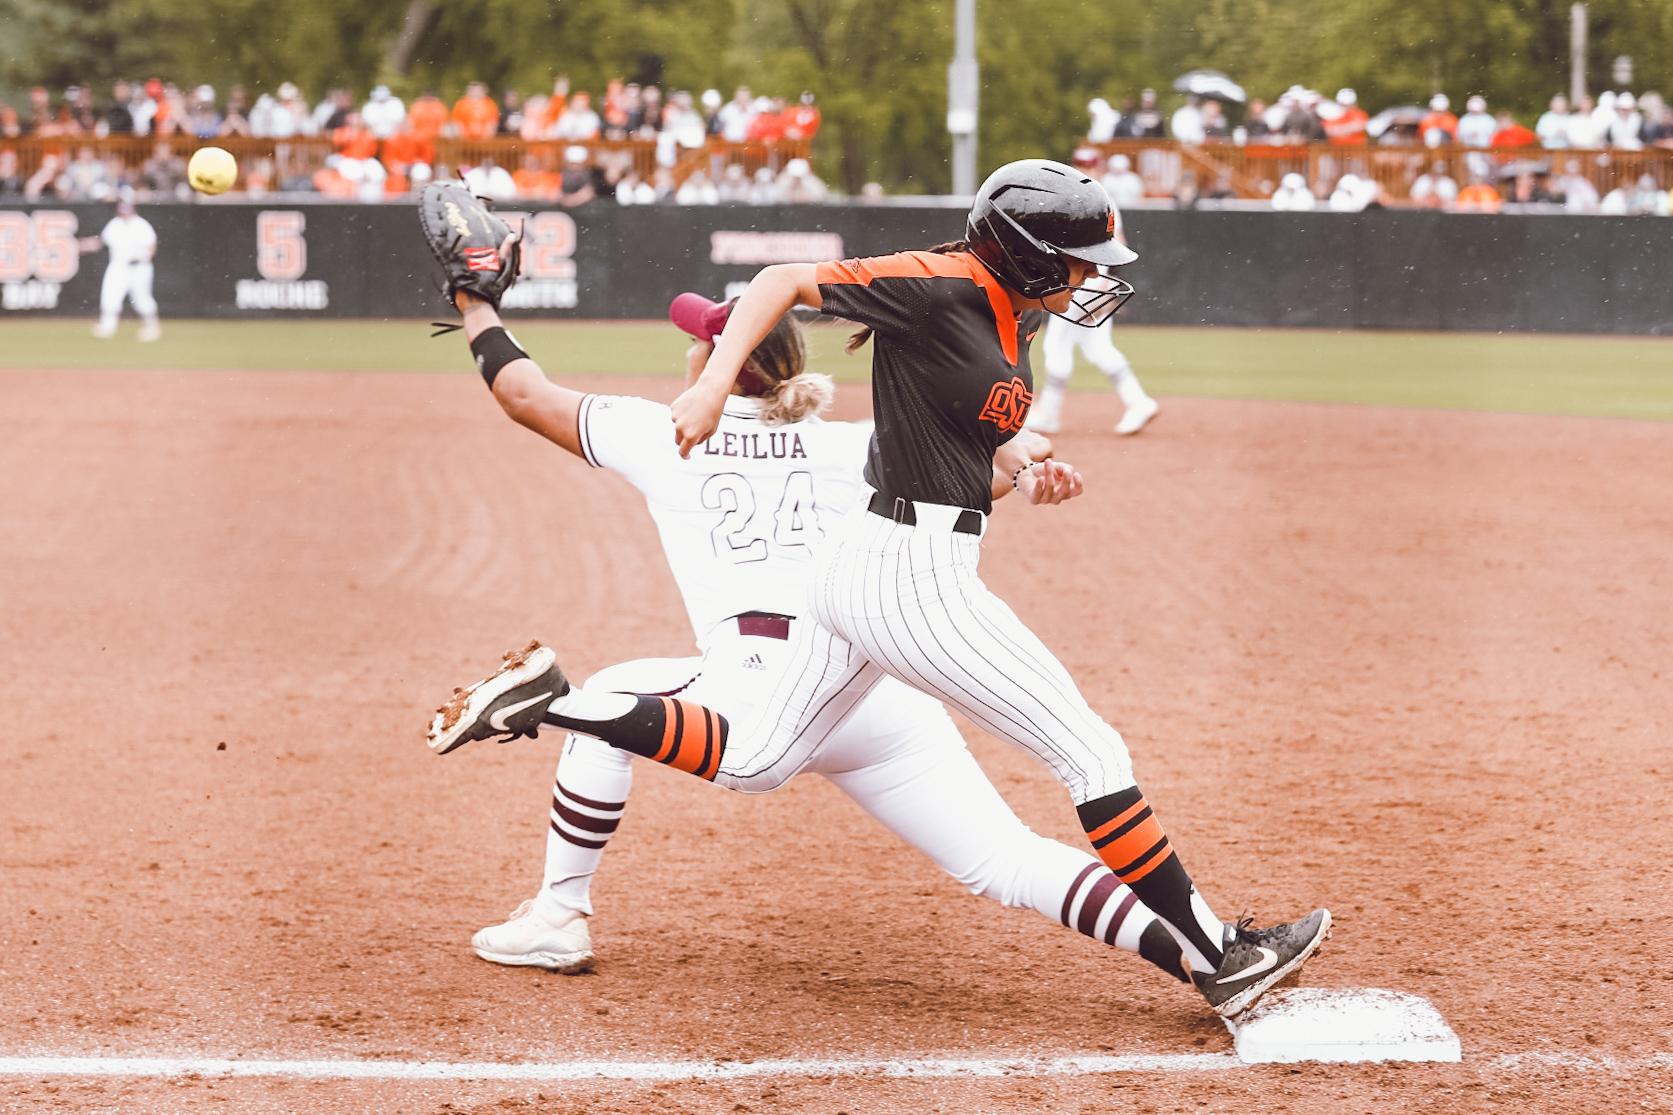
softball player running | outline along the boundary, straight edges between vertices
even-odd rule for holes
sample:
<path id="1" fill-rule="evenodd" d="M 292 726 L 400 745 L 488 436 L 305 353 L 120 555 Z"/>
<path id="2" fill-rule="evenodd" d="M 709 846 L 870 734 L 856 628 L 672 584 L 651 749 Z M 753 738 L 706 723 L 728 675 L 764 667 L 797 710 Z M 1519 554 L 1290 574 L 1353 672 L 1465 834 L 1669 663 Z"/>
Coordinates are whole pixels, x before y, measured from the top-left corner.
<path id="1" fill-rule="evenodd" d="M 1111 321 L 1085 328 L 1071 318 L 1077 312 L 1073 306 L 1064 316 L 1054 315 L 1045 323 L 1041 345 L 1047 381 L 1032 404 L 1025 426 L 1046 435 L 1060 430 L 1062 404 L 1073 369 L 1076 348 L 1109 379 L 1125 409 L 1113 431 L 1119 435 L 1138 434 L 1159 411 L 1159 404 L 1146 393 L 1126 356 L 1113 345 Z M 1119 210 L 1112 202 L 1110 211 L 1113 218 L 1115 239 L 1124 246 L 1126 242 Z M 1107 278 L 1089 279 L 1089 286 L 1105 285 Z"/>
<path id="2" fill-rule="evenodd" d="M 589 679 L 588 687 L 677 694 L 741 720 L 761 702 L 788 649 L 793 616 L 802 610 L 812 549 L 857 501 L 870 425 L 820 421 L 833 391 L 828 377 L 805 372 L 802 328 L 785 314 L 756 345 L 722 411 L 715 435 L 685 459 L 669 441 L 669 408 L 638 398 L 581 394 L 551 383 L 531 360 L 510 364 L 494 378 L 493 393 L 510 416 L 593 465 L 621 474 L 645 496 L 696 635 L 701 658 L 636 660 L 612 667 Z M 922 850 L 967 888 L 1011 906 L 1029 906 L 1097 940 L 1139 954 L 1182 981 L 1180 947 L 1138 899 L 1092 856 L 1031 832 L 1009 809 L 985 777 L 938 701 L 884 678 L 803 768 L 823 775 L 898 836 Z M 631 754 L 586 736 L 572 735 L 565 741 L 554 785 L 542 886 L 507 922 L 480 930 L 471 941 L 478 955 L 493 962 L 578 972 L 592 965 L 590 882 L 623 815 L 632 779 Z M 731 308 L 687 293 L 674 300 L 670 317 L 697 340 L 687 353 L 688 382 L 700 373 Z M 479 347 L 500 322 L 491 306 L 462 293 L 467 335 Z M 552 652 L 508 656 L 506 672 L 543 674 Z M 493 714 L 513 717 L 536 693 L 497 705 Z M 464 739 L 442 728 L 433 746 L 449 751 Z M 473 692 L 460 691 L 456 704 L 469 704 Z"/>
<path id="3" fill-rule="evenodd" d="M 79 239 L 78 246 L 83 253 L 108 249 L 109 256 L 101 287 L 99 320 L 93 331 L 94 336 L 103 339 L 114 336 L 124 301 L 131 301 L 142 322 L 138 337 L 142 341 L 156 341 L 160 335 L 157 304 L 152 294 L 153 262 L 158 242 L 154 227 L 137 213 L 132 199 L 118 200 L 116 214 L 104 227 L 99 236 Z"/>
<path id="4" fill-rule="evenodd" d="M 803 768 L 883 677 L 891 676 L 957 707 L 978 724 L 1041 758 L 1065 784 L 1096 854 L 1163 922 L 1180 945 L 1195 985 L 1217 1013 L 1234 1016 L 1305 962 L 1330 930 L 1327 909 L 1270 929 L 1222 922 L 1200 895 L 1137 784 L 1122 737 L 1092 711 L 1055 655 L 978 579 L 977 568 L 996 468 L 1032 501 L 1078 495 L 1081 477 L 1059 462 L 1033 462 L 1016 439 L 1033 396 L 1025 343 L 1044 313 L 1075 311 L 1076 325 L 1101 326 L 1133 290 L 1107 271 L 1137 258 L 1117 240 L 1110 200 L 1100 185 L 1065 164 L 1030 159 L 999 168 L 978 191 L 962 244 L 878 258 L 767 267 L 750 283 L 700 376 L 669 408 L 681 455 L 708 448 L 750 354 L 792 306 L 808 306 L 864 325 L 856 341 L 876 336 L 873 367 L 874 430 L 864 476 L 870 492 L 815 556 L 806 610 L 768 699 L 757 714 L 735 724 L 698 700 L 570 686 L 546 649 L 481 686 L 446 718 L 466 739 L 525 730 L 514 713 L 545 720 L 741 791 L 770 791 Z M 477 351 L 485 370 L 523 353 Z"/>

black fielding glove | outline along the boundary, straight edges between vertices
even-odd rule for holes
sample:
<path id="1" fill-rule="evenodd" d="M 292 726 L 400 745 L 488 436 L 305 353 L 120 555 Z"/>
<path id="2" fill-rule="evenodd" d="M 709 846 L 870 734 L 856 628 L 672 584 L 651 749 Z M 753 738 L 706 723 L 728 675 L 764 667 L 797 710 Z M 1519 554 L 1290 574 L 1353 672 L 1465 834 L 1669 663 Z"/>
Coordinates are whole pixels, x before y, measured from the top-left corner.
<path id="1" fill-rule="evenodd" d="M 456 291 L 465 290 L 498 308 L 502 298 L 517 279 L 521 259 L 520 230 L 514 233 L 507 224 L 460 183 L 431 183 L 423 189 L 418 203 L 421 228 L 431 250 L 441 267 L 449 299 Z"/>

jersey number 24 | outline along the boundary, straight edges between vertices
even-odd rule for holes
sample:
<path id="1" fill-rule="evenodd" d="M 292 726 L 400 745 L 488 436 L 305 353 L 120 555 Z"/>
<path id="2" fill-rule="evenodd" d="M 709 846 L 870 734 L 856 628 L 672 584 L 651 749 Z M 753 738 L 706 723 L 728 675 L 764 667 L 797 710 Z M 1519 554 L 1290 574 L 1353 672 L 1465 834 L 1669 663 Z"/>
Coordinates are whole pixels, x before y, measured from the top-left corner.
<path id="1" fill-rule="evenodd" d="M 749 478 L 737 473 L 719 473 L 708 476 L 700 489 L 704 508 L 721 511 L 721 517 L 711 531 L 711 540 L 716 556 L 739 564 L 763 561 L 769 557 L 769 537 L 773 544 L 788 549 L 800 547 L 804 558 L 823 533 L 819 526 L 812 473 L 805 471 L 795 471 L 788 474 L 772 517 L 770 536 L 766 524 L 757 522 L 760 506 Z"/>

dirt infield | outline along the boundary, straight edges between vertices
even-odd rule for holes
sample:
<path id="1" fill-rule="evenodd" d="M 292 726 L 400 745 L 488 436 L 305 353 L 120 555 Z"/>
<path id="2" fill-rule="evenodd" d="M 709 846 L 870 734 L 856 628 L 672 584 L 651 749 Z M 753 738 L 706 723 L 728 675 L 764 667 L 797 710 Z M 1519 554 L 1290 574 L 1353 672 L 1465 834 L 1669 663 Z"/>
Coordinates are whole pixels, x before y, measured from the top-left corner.
<path id="1" fill-rule="evenodd" d="M 0 801 L 0 1055 L 563 1062 L 1211 1054 L 1229 1049 L 1227 1034 L 1178 984 L 1034 915 L 974 900 L 814 778 L 762 799 L 734 796 L 663 769 L 645 769 L 595 889 L 600 972 L 577 979 L 498 969 L 471 956 L 466 937 L 531 894 L 538 881 L 553 754 L 549 746 L 479 747 L 439 760 L 421 746 L 428 709 L 520 639 L 546 638 L 576 675 L 626 657 L 687 653 L 690 640 L 649 520 L 630 489 L 510 426 L 471 377 L 322 374 L 0 373 L 0 564 L 6 721 Z M 1089 474 L 1089 496 L 1066 509 L 1001 508 L 986 551 L 984 577 L 1050 642 L 1129 741 L 1144 787 L 1193 873 L 1224 916 L 1248 905 L 1268 920 L 1327 902 L 1339 916 L 1335 941 L 1305 975 L 1313 985 L 1393 987 L 1431 997 L 1464 1041 L 1461 1066 L 1261 1068 L 918 1080 L 831 1076 L 702 1081 L 444 1082 L 225 1079 L 0 1078 L 0 1108 L 625 1111 L 1230 1109 L 1356 1111 L 1546 1103 L 1547 1110 L 1670 1108 L 1664 1002 L 1673 995 L 1673 836 L 1668 811 L 1673 511 L 1664 491 L 1673 424 L 1171 399 L 1151 432 L 1126 442 L 1104 436 L 1114 404 L 1086 395 L 1059 450 Z M 978 736 L 974 751 L 1021 815 L 1043 833 L 1080 841 L 1073 811 L 1043 767 Z M 671 381 L 592 383 L 668 398 Z M 863 390 L 843 388 L 842 410 L 864 410 Z"/>

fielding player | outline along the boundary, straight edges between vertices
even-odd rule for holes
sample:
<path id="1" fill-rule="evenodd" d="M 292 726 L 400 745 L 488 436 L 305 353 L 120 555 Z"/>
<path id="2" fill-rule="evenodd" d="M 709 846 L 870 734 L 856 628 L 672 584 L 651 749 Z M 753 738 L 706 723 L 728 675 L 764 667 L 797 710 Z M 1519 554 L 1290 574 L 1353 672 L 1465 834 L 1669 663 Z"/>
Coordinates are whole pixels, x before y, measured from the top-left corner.
<path id="1" fill-rule="evenodd" d="M 150 342 L 159 339 L 158 308 L 152 292 L 154 270 L 153 261 L 159 243 L 154 228 L 146 219 L 138 215 L 131 199 L 123 198 L 117 202 L 116 214 L 105 226 L 99 236 L 79 239 L 78 245 L 83 253 L 107 249 L 109 254 L 101 288 L 99 321 L 92 331 L 95 337 L 105 339 L 114 336 L 124 301 L 130 301 L 142 322 L 138 337 L 140 341 Z"/>
<path id="2" fill-rule="evenodd" d="M 1052 315 L 1044 326 L 1041 348 L 1047 381 L 1036 397 L 1025 426 L 1045 434 L 1059 432 L 1062 404 L 1074 365 L 1074 353 L 1077 348 L 1109 379 L 1126 409 L 1114 429 L 1120 435 L 1137 434 L 1159 412 L 1159 404 L 1147 394 L 1126 357 L 1111 341 L 1112 322 L 1106 318 L 1102 323 L 1086 326 L 1078 310 L 1072 307 L 1067 316 Z M 1119 208 L 1112 203 L 1110 207 L 1114 239 L 1122 245 L 1126 244 Z M 1092 280 L 1096 284 L 1108 283 L 1103 278 Z"/>

